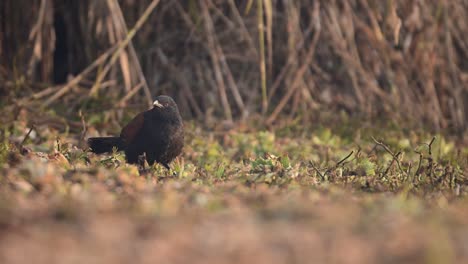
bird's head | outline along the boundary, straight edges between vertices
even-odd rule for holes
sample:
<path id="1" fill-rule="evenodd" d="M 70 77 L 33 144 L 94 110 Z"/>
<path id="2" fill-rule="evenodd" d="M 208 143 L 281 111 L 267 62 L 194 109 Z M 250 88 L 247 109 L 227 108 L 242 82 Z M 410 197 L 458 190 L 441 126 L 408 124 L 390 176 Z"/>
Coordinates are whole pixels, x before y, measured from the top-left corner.
<path id="1" fill-rule="evenodd" d="M 163 95 L 156 97 L 154 102 L 153 103 L 153 108 L 160 109 L 173 108 L 177 108 L 177 106 L 175 102 L 171 97 Z"/>

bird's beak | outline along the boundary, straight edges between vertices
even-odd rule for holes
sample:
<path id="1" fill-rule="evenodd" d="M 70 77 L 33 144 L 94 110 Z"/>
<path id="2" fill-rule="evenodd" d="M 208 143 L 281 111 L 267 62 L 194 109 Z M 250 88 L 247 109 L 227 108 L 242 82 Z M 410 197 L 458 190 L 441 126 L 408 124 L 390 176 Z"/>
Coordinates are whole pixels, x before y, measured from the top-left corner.
<path id="1" fill-rule="evenodd" d="M 161 103 L 160 104 L 158 100 L 155 100 L 153 103 L 153 105 L 154 107 L 163 108 L 163 105 Z"/>

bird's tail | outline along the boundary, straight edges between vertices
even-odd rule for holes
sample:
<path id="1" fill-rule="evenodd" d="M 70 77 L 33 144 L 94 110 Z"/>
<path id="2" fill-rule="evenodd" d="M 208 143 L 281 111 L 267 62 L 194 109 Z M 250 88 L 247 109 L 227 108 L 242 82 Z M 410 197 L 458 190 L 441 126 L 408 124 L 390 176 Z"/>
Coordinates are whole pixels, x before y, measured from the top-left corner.
<path id="1" fill-rule="evenodd" d="M 88 139 L 88 145 L 93 153 L 99 154 L 107 152 L 112 152 L 113 147 L 116 147 L 118 151 L 119 150 L 123 150 L 123 142 L 121 138 L 119 137 L 94 137 Z"/>

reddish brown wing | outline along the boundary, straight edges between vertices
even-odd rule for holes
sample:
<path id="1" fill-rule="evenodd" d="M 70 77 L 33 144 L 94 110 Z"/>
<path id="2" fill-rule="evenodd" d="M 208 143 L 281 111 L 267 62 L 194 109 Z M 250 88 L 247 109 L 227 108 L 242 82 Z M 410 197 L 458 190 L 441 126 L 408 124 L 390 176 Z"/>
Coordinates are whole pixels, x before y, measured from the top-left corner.
<path id="1" fill-rule="evenodd" d="M 133 118 L 122 130 L 120 136 L 124 141 L 127 144 L 132 142 L 142 127 L 144 122 L 144 111 Z"/>

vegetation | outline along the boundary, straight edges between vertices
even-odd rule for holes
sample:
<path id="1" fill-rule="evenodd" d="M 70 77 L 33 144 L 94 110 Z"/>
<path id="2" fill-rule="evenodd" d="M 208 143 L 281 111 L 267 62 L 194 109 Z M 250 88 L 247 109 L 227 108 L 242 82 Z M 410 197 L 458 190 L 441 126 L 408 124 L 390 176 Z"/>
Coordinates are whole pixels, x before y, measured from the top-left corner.
<path id="1" fill-rule="evenodd" d="M 466 17 L 468 10 L 467 1 L 326 1 L 177 1 L 138 0 L 126 1 L 52 1 L 0 0 L 0 110 L 0 263 L 135 262 L 212 263 L 468 263 L 468 195 L 467 72 L 468 50 Z M 86 137 L 115 134 L 159 93 L 174 96 L 185 120 L 186 139 L 183 155 L 171 163 L 171 173 L 157 164 L 144 176 L 118 152 L 97 156 L 87 151 Z"/>
<path id="2" fill-rule="evenodd" d="M 257 261 L 279 263 L 295 260 L 303 262 L 313 259 L 322 262 L 374 263 L 382 261 L 463 262 L 468 259 L 466 250 L 468 179 L 468 149 L 441 135 L 414 132 L 402 133 L 400 128 L 377 130 L 363 123 L 357 125 L 352 123 L 304 128 L 289 125 L 274 132 L 256 129 L 254 124 L 238 124 L 230 130 L 208 130 L 190 122 L 186 123 L 187 136 L 184 154 L 171 165 L 176 177 L 157 164 L 148 175 L 140 176 L 135 166 L 126 164 L 121 153 L 98 157 L 77 147 L 80 136 L 61 132 L 47 126 L 35 127 L 21 146 L 24 136 L 29 130 L 26 122 L 19 120 L 13 123 L 13 131 L 3 130 L 11 141 L 2 143 L 0 190 L 0 230 L 3 242 L 0 253 L 10 263 L 22 262 L 18 250 L 41 256 L 42 263 L 50 262 L 50 253 L 62 260 L 75 259 L 82 261 L 98 260 L 108 262 L 140 259 L 169 260 L 180 263 L 194 258 L 206 262 L 246 262 Z M 59 246 L 59 252 L 48 252 Z M 88 249 L 97 252 L 88 255 Z"/>

